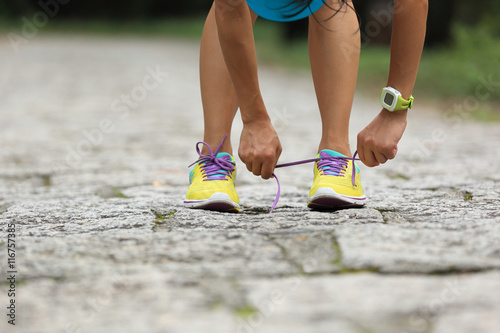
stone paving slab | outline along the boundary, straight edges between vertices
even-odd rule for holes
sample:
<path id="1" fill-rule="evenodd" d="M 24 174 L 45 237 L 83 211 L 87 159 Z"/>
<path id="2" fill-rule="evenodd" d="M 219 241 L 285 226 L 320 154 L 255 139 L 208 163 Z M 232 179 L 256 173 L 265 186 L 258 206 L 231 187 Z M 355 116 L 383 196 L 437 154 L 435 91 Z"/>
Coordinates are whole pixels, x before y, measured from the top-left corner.
<path id="1" fill-rule="evenodd" d="M 0 332 L 331 332 L 430 333 L 461 332 L 497 332 L 500 324 L 500 124 L 473 123 L 466 116 L 447 119 L 420 100 L 410 115 L 408 128 L 400 145 L 398 159 L 372 170 L 361 165 L 362 179 L 369 202 L 365 208 L 326 212 L 311 211 L 305 206 L 312 177 L 312 164 L 277 170 L 283 191 L 275 213 L 267 214 L 278 190 L 275 182 L 254 178 L 239 160 L 237 187 L 243 209 L 239 215 L 184 209 L 181 204 L 187 187 L 188 165 L 197 158 L 194 146 L 203 134 L 197 69 L 198 45 L 180 40 L 40 35 L 15 54 L 4 39 L 0 39 L 0 140 L 0 155 L 0 258 L 2 274 L 6 274 L 6 224 L 15 223 L 18 255 L 18 324 L 15 328 L 0 319 Z M 319 139 L 320 122 L 310 75 L 262 66 L 262 90 L 284 148 L 282 162 L 314 157 Z M 356 96 L 351 123 L 351 148 L 355 148 L 356 134 L 374 117 L 379 108 L 376 96 Z M 159 84 L 144 96 L 139 96 L 145 78 L 155 72 Z M 235 120 L 232 141 L 237 148 L 241 121 Z M 9 304 L 6 288 L 1 288 L 0 304 Z M 140 98 L 125 100 L 134 93 Z"/>

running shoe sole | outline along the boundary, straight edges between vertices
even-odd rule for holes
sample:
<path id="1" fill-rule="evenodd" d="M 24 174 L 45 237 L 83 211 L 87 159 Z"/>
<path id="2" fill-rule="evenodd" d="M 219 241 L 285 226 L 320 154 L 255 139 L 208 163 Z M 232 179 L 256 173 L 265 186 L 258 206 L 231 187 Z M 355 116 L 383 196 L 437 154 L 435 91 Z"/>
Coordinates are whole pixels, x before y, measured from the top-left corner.
<path id="1" fill-rule="evenodd" d="M 196 209 L 200 209 L 224 212 L 232 212 L 236 213 L 240 211 L 240 206 L 233 201 L 231 199 L 228 194 L 224 193 L 214 193 L 209 199 L 201 200 L 184 200 L 184 206 L 190 208 Z"/>
<path id="2" fill-rule="evenodd" d="M 312 209 L 323 210 L 333 210 L 337 209 L 350 208 L 361 207 L 365 204 L 367 200 L 365 196 L 359 197 L 351 197 L 338 194 L 333 189 L 324 187 L 326 188 L 319 188 L 313 196 L 309 199 L 308 203 L 308 207 Z"/>

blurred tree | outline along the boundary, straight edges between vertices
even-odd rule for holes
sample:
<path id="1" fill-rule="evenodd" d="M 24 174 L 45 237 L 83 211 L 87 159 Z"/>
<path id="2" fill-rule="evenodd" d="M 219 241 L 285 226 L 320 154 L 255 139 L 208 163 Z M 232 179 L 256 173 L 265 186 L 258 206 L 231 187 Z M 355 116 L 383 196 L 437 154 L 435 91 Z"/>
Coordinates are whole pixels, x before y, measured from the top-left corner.
<path id="1" fill-rule="evenodd" d="M 60 9 L 55 19 L 135 19 L 160 18 L 195 16 L 205 16 L 214 0 L 191 0 L 187 1 L 173 0 L 133 0 L 109 1 L 103 0 L 72 0 L 63 5 L 59 5 Z M 444 43 L 450 40 L 450 28 L 454 22 L 462 22 L 473 25 L 481 23 L 493 31 L 495 35 L 500 36 L 500 0 L 477 0 L 473 1 L 465 0 L 429 0 L 430 7 L 428 29 L 428 44 L 432 45 Z M 381 24 L 377 14 L 389 8 L 394 0 L 354 0 L 354 4 L 360 16 L 361 32 L 370 38 L 372 43 L 387 43 L 390 35 L 390 25 Z M 55 4 L 58 0 L 0 0 L 0 16 L 15 19 L 31 15 L 35 12 L 42 10 L 39 3 Z M 284 25 L 284 37 L 288 40 L 307 36 L 306 20 Z M 367 29 L 378 29 L 373 22 L 380 24 L 380 31 L 373 30 L 370 35 Z"/>
<path id="2" fill-rule="evenodd" d="M 496 0 L 478 0 L 471 2 L 472 1 L 459 0 L 457 6 L 456 20 L 471 25 L 476 25 L 483 24 L 495 37 L 500 37 L 500 1 Z"/>
<path id="3" fill-rule="evenodd" d="M 477 0 L 473 1 L 460 0 L 456 1 L 457 13 L 457 19 L 463 22 L 470 24 L 475 24 L 481 21 L 486 17 L 490 16 L 494 16 L 498 17 L 500 13 L 500 1 L 496 0 Z"/>
<path id="4" fill-rule="evenodd" d="M 208 14 L 208 12 L 214 0 L 196 0 L 182 1 L 168 0 L 166 1 L 156 1 L 150 9 L 150 16 L 157 17 L 164 16 L 166 12 L 168 16 L 195 16 L 204 15 Z"/>
<path id="5" fill-rule="evenodd" d="M 119 1 L 93 0 L 72 0 L 63 5 L 59 5 L 57 0 L 0 0 L 0 8 L 3 13 L 14 19 L 31 14 L 42 9 L 38 2 L 46 3 L 51 5 L 58 4 L 60 9 L 57 15 L 56 19 L 76 18 L 77 19 L 97 18 L 110 19 L 141 19 L 151 17 L 197 16 L 207 13 L 213 1 L 211 0 L 191 0 L 187 1 L 171 0 L 123 0 Z"/>
<path id="6" fill-rule="evenodd" d="M 385 24 L 385 14 L 388 10 L 393 11 L 393 5 L 394 1 L 388 0 L 368 0 L 366 1 L 355 1 L 355 5 L 360 18 L 360 23 L 363 41 L 366 46 L 367 42 L 378 44 L 389 44 L 392 26 L 392 18 L 389 24 Z M 455 12 L 457 0 L 442 0 L 438 1 L 429 1 L 429 12 L 428 17 L 426 42 L 428 46 L 433 46 L 449 42 L 451 39 L 451 28 Z"/>
<path id="7" fill-rule="evenodd" d="M 303 19 L 301 20 L 289 22 L 284 24 L 283 32 L 284 40 L 287 42 L 292 42 L 296 40 L 306 38 L 308 34 L 308 19 Z"/>
<path id="8" fill-rule="evenodd" d="M 439 1 L 429 1 L 429 12 L 427 24 L 426 46 L 436 46 L 450 42 L 452 38 L 452 32 L 451 30 L 454 16 L 456 9 L 456 0 L 441 0 Z"/>
<path id="9" fill-rule="evenodd" d="M 392 30 L 392 21 L 393 1 L 389 0 L 366 0 L 362 1 L 355 1 L 355 8 L 359 17 L 361 34 L 364 46 L 372 44 L 389 44 Z M 428 27 L 428 31 L 426 40 L 427 46 L 432 46 L 442 44 L 450 41 L 452 21 L 455 11 L 456 0 L 442 0 L 440 1 L 430 1 L 429 8 Z M 307 20 L 291 22 L 285 24 L 283 32 L 284 39 L 289 42 L 306 37 L 307 35 Z"/>
<path id="10" fill-rule="evenodd" d="M 9 8 L 7 7 L 5 2 L 0 2 L 0 19 L 3 18 L 9 17 L 13 14 L 11 14 Z"/>
<path id="11" fill-rule="evenodd" d="M 31 14 L 39 10 L 34 1 L 30 0 L 18 0 L 16 1 L 0 0 L 0 8 L 2 11 L 3 16 L 11 18 L 16 18 Z"/>

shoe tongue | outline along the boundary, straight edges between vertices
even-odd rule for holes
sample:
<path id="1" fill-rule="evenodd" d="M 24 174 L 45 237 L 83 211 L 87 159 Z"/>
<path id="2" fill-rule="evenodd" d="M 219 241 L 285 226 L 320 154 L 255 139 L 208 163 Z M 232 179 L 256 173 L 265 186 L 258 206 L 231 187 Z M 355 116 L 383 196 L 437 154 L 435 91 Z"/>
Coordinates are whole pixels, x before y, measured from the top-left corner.
<path id="1" fill-rule="evenodd" d="M 215 156 L 218 158 L 224 157 L 225 156 L 229 156 L 229 160 L 232 161 L 234 161 L 233 157 L 229 154 L 224 152 L 220 152 Z"/>
<path id="2" fill-rule="evenodd" d="M 346 157 L 346 156 L 342 154 L 332 150 L 328 149 L 324 149 L 323 151 L 322 149 L 318 155 L 318 159 L 323 153 L 323 157 L 326 154 L 331 156 L 334 157 Z M 356 163 L 355 164 L 356 168 L 356 172 L 359 173 L 360 171 L 360 170 Z"/>
<path id="3" fill-rule="evenodd" d="M 323 153 L 327 154 L 333 157 L 346 157 L 346 156 L 342 154 L 332 150 L 328 149 L 325 149 L 319 152 L 318 157 Z"/>
<path id="4" fill-rule="evenodd" d="M 233 162 L 235 162 L 233 158 L 230 154 L 223 152 L 221 152 L 216 155 L 216 158 L 220 158 Z M 221 173 L 219 173 L 213 174 L 209 176 L 208 175 L 208 179 L 220 177 L 223 177 L 228 174 L 227 171 L 221 169 L 217 171 Z"/>

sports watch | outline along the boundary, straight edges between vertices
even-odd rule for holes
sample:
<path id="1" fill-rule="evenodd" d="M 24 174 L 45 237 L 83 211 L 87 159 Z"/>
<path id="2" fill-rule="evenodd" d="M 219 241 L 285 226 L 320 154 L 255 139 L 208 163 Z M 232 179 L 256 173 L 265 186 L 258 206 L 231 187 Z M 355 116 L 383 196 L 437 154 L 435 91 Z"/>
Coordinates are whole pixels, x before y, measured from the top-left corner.
<path id="1" fill-rule="evenodd" d="M 399 91 L 391 87 L 385 87 L 382 91 L 380 97 L 380 101 L 383 107 L 391 112 L 395 111 L 411 109 L 414 101 L 414 97 L 410 96 L 409 100 L 405 100 L 402 95 Z"/>

